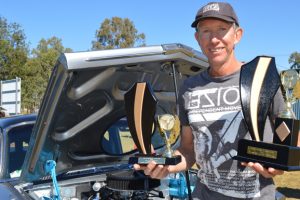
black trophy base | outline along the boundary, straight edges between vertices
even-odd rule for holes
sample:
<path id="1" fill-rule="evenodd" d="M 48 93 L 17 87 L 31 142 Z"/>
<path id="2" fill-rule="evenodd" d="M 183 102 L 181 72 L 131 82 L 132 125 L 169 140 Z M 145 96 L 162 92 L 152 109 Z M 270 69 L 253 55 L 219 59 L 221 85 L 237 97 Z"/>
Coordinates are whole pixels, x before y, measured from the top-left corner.
<path id="1" fill-rule="evenodd" d="M 283 145 L 263 142 L 259 142 L 251 140 L 241 139 L 238 144 L 238 154 L 233 159 L 245 162 L 257 162 L 262 164 L 266 168 L 270 167 L 287 171 L 300 171 L 300 148 L 298 147 Z"/>
<path id="2" fill-rule="evenodd" d="M 130 157 L 128 163 L 131 164 L 147 164 L 151 161 L 153 160 L 154 161 L 158 164 L 163 165 L 176 165 L 181 162 L 181 156 L 177 155 L 172 157 L 167 157 L 152 155 L 138 154 L 133 157 Z"/>

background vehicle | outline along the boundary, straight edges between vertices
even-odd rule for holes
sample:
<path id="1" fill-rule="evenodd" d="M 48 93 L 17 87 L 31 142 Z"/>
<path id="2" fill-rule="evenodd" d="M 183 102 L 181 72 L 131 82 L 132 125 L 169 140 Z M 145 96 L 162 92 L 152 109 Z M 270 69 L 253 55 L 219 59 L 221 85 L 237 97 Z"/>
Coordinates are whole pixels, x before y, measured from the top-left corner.
<path id="1" fill-rule="evenodd" d="M 37 115 L 33 114 L 31 115 L 23 115 L 5 118 L 0 118 L 0 151 L 1 149 L 0 158 L 0 179 L 7 179 L 14 178 L 20 176 L 22 167 L 28 147 L 30 138 L 33 128 Z"/>

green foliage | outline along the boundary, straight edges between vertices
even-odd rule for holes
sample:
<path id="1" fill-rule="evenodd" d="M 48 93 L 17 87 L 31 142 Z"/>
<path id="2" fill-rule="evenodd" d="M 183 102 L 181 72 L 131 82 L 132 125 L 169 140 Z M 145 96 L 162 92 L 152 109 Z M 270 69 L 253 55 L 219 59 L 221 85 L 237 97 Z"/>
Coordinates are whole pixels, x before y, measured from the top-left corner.
<path id="1" fill-rule="evenodd" d="M 291 65 L 291 69 L 300 69 L 300 53 L 296 52 L 295 52 L 291 54 L 288 61 Z"/>
<path id="2" fill-rule="evenodd" d="M 67 52 L 72 52 L 72 49 L 63 47 L 61 39 L 56 37 L 52 37 L 49 39 L 41 39 L 38 44 L 36 48 L 32 50 L 32 58 L 30 58 L 24 67 L 26 72 L 26 76 L 22 81 L 22 104 L 25 109 L 29 112 L 33 112 L 34 110 L 38 109 L 46 88 L 49 79 L 53 68 L 60 54 Z"/>
<path id="3" fill-rule="evenodd" d="M 39 42 L 36 48 L 33 49 L 30 54 L 24 31 L 20 25 L 16 23 L 8 23 L 6 19 L 0 16 L 0 80 L 16 79 L 16 77 L 20 77 L 22 81 L 22 110 L 31 113 L 38 109 L 41 101 L 53 68 L 60 54 L 67 52 L 72 52 L 72 49 L 63 47 L 61 39 L 54 37 L 47 39 L 42 38 Z M 127 18 L 112 17 L 114 18 L 104 20 L 99 28 L 96 32 L 96 40 L 92 42 L 92 49 L 106 49 L 121 48 L 139 46 L 145 46 L 145 37 L 144 33 L 140 33 L 139 34 L 132 21 Z"/>
<path id="4" fill-rule="evenodd" d="M 26 113 L 31 113 L 35 111 L 39 108 L 40 103 L 44 93 L 45 83 L 45 79 L 40 75 L 43 74 L 41 67 L 40 68 L 41 64 L 39 60 L 35 58 L 31 59 L 30 58 L 26 64 L 25 64 L 24 68 L 26 72 L 26 76 L 22 79 L 22 108 L 28 112 Z"/>
<path id="5" fill-rule="evenodd" d="M 145 46 L 145 34 L 140 32 L 140 35 L 134 25 L 134 23 L 127 18 L 122 19 L 118 17 L 114 17 L 110 19 L 105 19 L 102 23 L 100 27 L 96 32 L 96 41 L 92 41 L 92 48 L 93 50 L 102 49 L 107 49 L 122 48 L 138 46 Z"/>
<path id="6" fill-rule="evenodd" d="M 25 40 L 26 38 L 25 34 L 21 26 L 15 23 L 8 23 L 5 18 L 0 17 L 0 79 L 2 80 L 13 79 L 17 76 L 22 78 L 24 72 L 23 67 L 27 60 L 29 49 L 28 51 L 28 46 Z"/>

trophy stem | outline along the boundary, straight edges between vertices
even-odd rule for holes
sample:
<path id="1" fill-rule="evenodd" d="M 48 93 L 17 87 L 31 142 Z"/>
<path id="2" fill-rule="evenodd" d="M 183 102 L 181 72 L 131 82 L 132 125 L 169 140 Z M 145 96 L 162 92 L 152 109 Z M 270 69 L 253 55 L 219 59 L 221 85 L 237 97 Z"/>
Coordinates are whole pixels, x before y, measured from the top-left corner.
<path id="1" fill-rule="evenodd" d="M 165 131 L 163 131 L 164 137 L 165 138 L 166 150 L 163 155 L 170 158 L 172 157 L 172 153 L 171 146 L 168 140 L 168 137 Z"/>
<path id="2" fill-rule="evenodd" d="M 296 119 L 296 117 L 292 109 L 292 103 L 289 101 L 287 101 L 285 106 L 285 110 L 280 113 L 279 116 L 279 117 L 283 118 Z"/>
<path id="3" fill-rule="evenodd" d="M 171 158 L 172 156 L 172 151 L 170 146 L 171 145 L 167 143 L 166 148 L 167 148 L 164 154 L 164 156 Z"/>

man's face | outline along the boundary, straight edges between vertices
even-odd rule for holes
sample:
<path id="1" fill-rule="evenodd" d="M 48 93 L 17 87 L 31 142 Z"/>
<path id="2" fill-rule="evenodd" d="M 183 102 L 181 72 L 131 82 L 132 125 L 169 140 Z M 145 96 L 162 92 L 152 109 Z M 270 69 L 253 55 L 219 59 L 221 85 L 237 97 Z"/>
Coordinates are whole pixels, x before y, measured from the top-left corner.
<path id="1" fill-rule="evenodd" d="M 195 37 L 199 44 L 201 48 L 203 53 L 207 56 L 209 62 L 212 67 L 220 66 L 227 62 L 230 62 L 230 58 L 233 58 L 233 53 L 234 47 L 239 41 L 241 37 L 242 31 L 240 28 L 236 28 L 233 24 L 228 22 L 212 18 L 208 18 L 200 21 L 197 26 L 198 30 L 195 34 Z"/>

